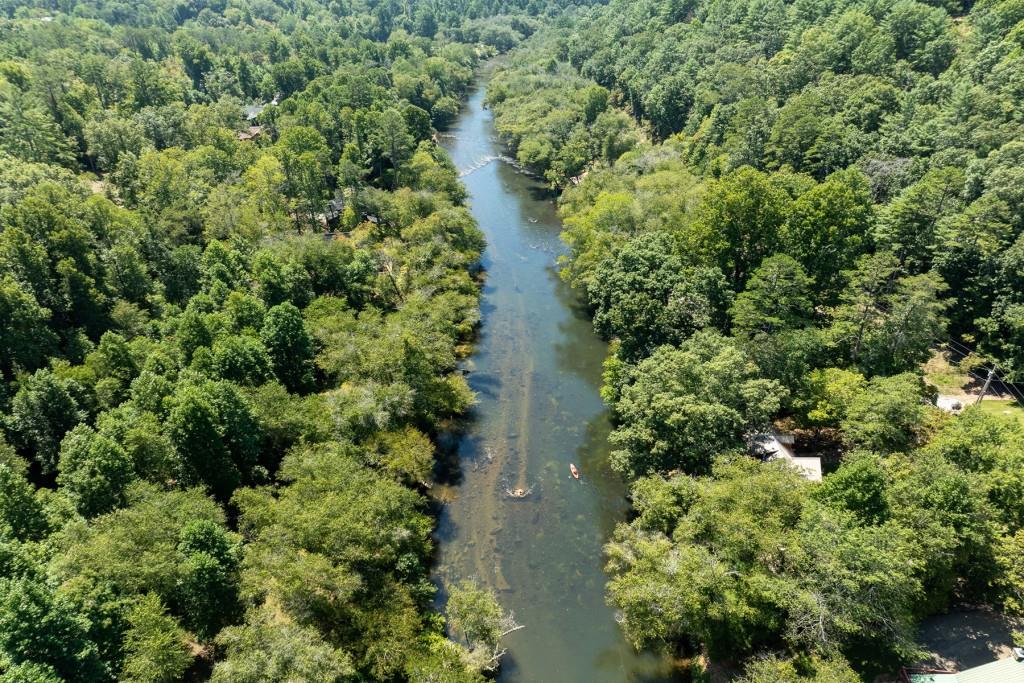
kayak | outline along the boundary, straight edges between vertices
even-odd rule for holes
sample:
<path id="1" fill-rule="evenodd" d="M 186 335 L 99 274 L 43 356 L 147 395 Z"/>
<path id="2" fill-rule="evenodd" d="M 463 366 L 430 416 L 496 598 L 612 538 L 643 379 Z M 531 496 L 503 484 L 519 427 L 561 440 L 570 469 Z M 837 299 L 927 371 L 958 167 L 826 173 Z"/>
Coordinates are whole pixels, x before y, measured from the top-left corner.
<path id="1" fill-rule="evenodd" d="M 579 479 L 580 475 L 578 470 L 574 464 L 570 463 L 569 467 L 572 475 L 575 479 Z"/>

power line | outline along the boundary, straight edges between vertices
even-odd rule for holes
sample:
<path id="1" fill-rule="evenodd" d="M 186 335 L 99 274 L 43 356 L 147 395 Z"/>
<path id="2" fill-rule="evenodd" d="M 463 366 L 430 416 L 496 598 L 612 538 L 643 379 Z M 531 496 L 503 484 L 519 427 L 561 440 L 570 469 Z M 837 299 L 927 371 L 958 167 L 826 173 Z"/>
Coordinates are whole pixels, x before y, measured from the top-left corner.
<path id="1" fill-rule="evenodd" d="M 993 368 L 997 377 L 1002 385 L 1008 390 L 1018 403 L 1020 403 L 1023 408 L 1024 406 L 1024 396 L 1013 384 L 1006 381 L 1001 372 L 999 372 L 999 366 L 993 362 Z"/>
<path id="2" fill-rule="evenodd" d="M 1013 397 L 1013 400 L 1019 403 L 1024 407 L 1024 396 L 1020 389 L 1016 388 L 1015 384 L 1006 380 L 999 367 L 992 359 L 979 354 L 976 354 L 984 361 L 990 364 L 989 372 L 991 376 L 983 377 L 969 370 L 963 370 L 963 372 L 976 380 L 983 382 L 985 388 L 982 393 L 982 397 L 987 393 L 987 389 L 993 378 Z M 968 350 L 968 355 L 975 352 L 962 344 L 958 345 Z M 948 339 L 944 342 L 949 343 L 958 344 L 954 340 Z"/>
<path id="3" fill-rule="evenodd" d="M 951 347 L 965 357 L 975 355 L 984 363 L 990 364 L 991 370 L 1002 387 L 1011 394 L 1014 400 L 1024 407 L 1024 394 L 1011 383 L 999 372 L 999 367 L 994 360 L 961 342 L 957 341 L 951 337 L 933 338 L 932 345 Z M 892 315 L 892 309 L 881 303 L 875 303 L 874 308 L 886 315 Z M 966 374 L 985 384 L 991 380 L 987 377 L 983 377 L 969 370 L 963 370 Z"/>
<path id="4" fill-rule="evenodd" d="M 983 377 L 969 370 L 963 370 L 963 372 L 976 380 L 982 382 L 987 389 L 993 377 L 1013 398 L 1013 400 L 1019 403 L 1024 407 L 1024 394 L 1012 383 L 1006 380 L 1004 376 L 999 370 L 999 366 L 992 360 L 980 354 L 976 354 L 991 365 L 990 369 L 991 377 Z M 961 344 L 959 345 L 968 350 L 968 355 L 976 352 Z M 943 342 L 936 343 L 949 343 L 958 344 L 954 340 L 948 339 Z M 986 391 L 984 389 L 981 396 L 985 395 Z"/>
<path id="5" fill-rule="evenodd" d="M 1020 389 L 1016 388 L 1015 383 L 1007 381 L 998 364 L 992 359 L 951 338 L 947 338 L 939 343 L 954 347 L 959 353 L 963 353 L 965 357 L 973 354 L 979 357 L 982 361 L 990 364 L 994 377 L 1011 396 L 1024 407 L 1024 394 Z M 988 383 L 989 377 L 981 377 L 969 370 L 965 370 L 966 373 L 977 380 Z"/>
<path id="6" fill-rule="evenodd" d="M 951 338 L 947 338 L 946 342 L 957 348 L 958 351 L 966 356 L 973 354 L 977 354 L 976 351 L 971 349 L 962 343 L 958 342 Z"/>
<path id="7" fill-rule="evenodd" d="M 973 372 L 968 370 L 964 370 L 963 372 L 971 377 L 976 380 L 983 382 L 987 380 L 988 378 L 979 375 Z"/>
<path id="8" fill-rule="evenodd" d="M 975 406 L 976 405 L 980 404 L 988 390 L 994 375 L 995 374 L 993 369 L 990 369 L 980 394 L 975 402 Z"/>

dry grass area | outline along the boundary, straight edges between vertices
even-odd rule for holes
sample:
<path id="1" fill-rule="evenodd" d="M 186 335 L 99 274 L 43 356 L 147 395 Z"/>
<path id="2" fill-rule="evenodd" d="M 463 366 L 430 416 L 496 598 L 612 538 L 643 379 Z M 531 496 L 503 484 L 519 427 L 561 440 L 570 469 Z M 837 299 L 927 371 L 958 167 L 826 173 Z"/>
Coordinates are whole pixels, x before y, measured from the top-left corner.
<path id="1" fill-rule="evenodd" d="M 950 396 L 966 399 L 976 398 L 982 388 L 985 371 L 979 368 L 980 364 L 975 357 L 969 356 L 958 361 L 953 359 L 947 351 L 935 350 L 930 358 L 923 367 L 925 379 L 928 383 L 936 387 L 941 395 Z"/>
<path id="2" fill-rule="evenodd" d="M 965 406 L 973 405 L 980 394 L 983 386 L 984 369 L 971 369 L 974 359 L 967 357 L 958 363 L 952 361 L 947 353 L 936 350 L 923 368 L 926 381 L 937 389 L 940 396 L 958 400 Z M 1012 421 L 1024 427 L 1024 407 L 1014 400 L 1008 389 L 996 381 L 991 386 L 981 404 L 981 409 L 990 415 Z"/>

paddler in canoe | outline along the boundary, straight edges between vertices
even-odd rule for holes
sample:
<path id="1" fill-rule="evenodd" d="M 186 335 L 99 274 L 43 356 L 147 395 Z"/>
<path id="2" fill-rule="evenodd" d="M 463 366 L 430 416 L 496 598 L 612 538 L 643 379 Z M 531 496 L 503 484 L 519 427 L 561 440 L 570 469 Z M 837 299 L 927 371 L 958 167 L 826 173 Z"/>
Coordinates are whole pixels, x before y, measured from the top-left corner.
<path id="1" fill-rule="evenodd" d="M 569 466 L 571 474 L 575 479 L 579 480 L 580 474 L 576 466 L 572 463 L 570 463 Z"/>

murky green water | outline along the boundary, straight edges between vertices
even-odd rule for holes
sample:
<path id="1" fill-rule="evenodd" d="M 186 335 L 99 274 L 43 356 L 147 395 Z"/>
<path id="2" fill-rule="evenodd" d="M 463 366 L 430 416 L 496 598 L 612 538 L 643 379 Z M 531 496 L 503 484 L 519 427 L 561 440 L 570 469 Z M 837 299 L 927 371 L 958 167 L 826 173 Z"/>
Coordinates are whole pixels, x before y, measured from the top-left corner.
<path id="1" fill-rule="evenodd" d="M 598 393 L 605 346 L 594 334 L 572 291 L 560 281 L 553 265 L 561 249 L 555 205 L 538 184 L 501 159 L 489 111 L 483 107 L 483 82 L 444 141 L 471 195 L 471 209 L 487 237 L 482 334 L 468 367 L 470 383 L 479 396 L 474 418 L 459 446 L 463 477 L 459 485 L 437 490 L 438 497 L 447 500 L 439 524 L 440 553 L 437 574 L 445 582 L 471 576 L 497 589 L 502 602 L 526 628 L 507 637 L 508 652 L 502 668 L 501 681 L 540 683 L 583 683 L 668 680 L 666 660 L 650 654 L 637 655 L 625 641 L 604 598 L 602 544 L 626 510 L 622 484 L 607 466 L 607 415 Z M 506 492 L 519 488 L 531 491 L 525 499 L 511 498 Z M 580 468 L 581 481 L 571 478 L 569 463 Z"/>

